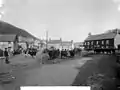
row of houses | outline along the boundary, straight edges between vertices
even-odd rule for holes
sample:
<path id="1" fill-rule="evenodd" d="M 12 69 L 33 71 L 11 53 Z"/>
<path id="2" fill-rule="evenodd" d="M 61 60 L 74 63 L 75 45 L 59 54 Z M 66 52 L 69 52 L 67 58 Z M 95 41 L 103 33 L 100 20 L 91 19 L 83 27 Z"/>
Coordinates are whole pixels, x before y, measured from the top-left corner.
<path id="1" fill-rule="evenodd" d="M 13 25 L 3 21 L 0 21 L 0 49 L 8 48 L 12 50 L 13 52 L 13 50 L 17 50 L 19 47 L 20 46 L 25 49 L 31 47 L 36 47 L 40 49 L 41 48 L 46 48 L 46 45 L 49 49 L 51 47 L 55 47 L 57 49 L 71 49 L 75 47 L 79 47 L 80 46 L 79 44 L 81 43 L 78 43 L 74 44 L 73 40 L 69 41 L 64 41 L 60 38 L 59 40 L 50 40 L 52 39 L 47 40 L 47 43 L 46 40 L 40 40 L 35 37 L 25 30 L 19 28 Z"/>
<path id="2" fill-rule="evenodd" d="M 119 48 L 120 46 L 120 30 L 118 29 L 113 29 L 112 31 L 105 33 L 94 35 L 90 35 L 85 39 L 84 44 L 84 48 L 88 50 L 103 49 L 107 49 L 114 50 Z"/>
<path id="3" fill-rule="evenodd" d="M 59 40 L 53 40 L 49 39 L 48 43 L 47 41 L 47 46 L 48 48 L 53 47 L 55 47 L 57 49 L 72 49 L 73 47 L 73 41 L 72 40 L 70 41 L 62 41 L 61 37 Z"/>
<path id="4" fill-rule="evenodd" d="M 0 37 L 0 49 L 8 48 L 12 50 L 13 52 L 13 50 L 17 50 L 19 47 L 20 46 L 25 49 L 29 47 L 35 47 L 35 46 L 39 48 L 46 48 L 46 41 L 44 40 L 34 39 L 29 37 L 28 39 L 28 37 L 24 37 L 19 35 L 13 34 L 1 34 Z M 53 40 L 49 39 L 47 43 L 47 48 L 53 47 L 57 49 L 73 49 L 75 47 L 79 48 L 83 46 L 82 43 L 74 43 L 73 40 L 69 41 L 62 41 L 61 37 L 59 40 Z"/>
<path id="5" fill-rule="evenodd" d="M 73 40 L 69 41 L 63 41 L 61 38 L 57 40 L 53 40 L 49 39 L 47 43 L 47 47 L 50 48 L 51 47 L 55 47 L 57 49 L 61 49 L 59 50 L 64 49 L 72 49 L 76 47 L 76 48 L 80 48 L 83 47 L 83 43 L 81 42 L 74 43 Z"/>

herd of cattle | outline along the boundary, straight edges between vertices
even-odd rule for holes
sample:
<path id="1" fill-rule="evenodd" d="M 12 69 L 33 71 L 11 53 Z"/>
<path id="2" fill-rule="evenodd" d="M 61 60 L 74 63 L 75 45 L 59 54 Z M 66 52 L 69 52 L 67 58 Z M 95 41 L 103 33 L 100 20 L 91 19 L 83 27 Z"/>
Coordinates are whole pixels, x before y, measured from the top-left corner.
<path id="1" fill-rule="evenodd" d="M 81 49 L 65 50 L 67 49 L 65 49 L 60 51 L 59 49 L 55 49 L 49 50 L 50 49 L 45 49 L 44 48 L 43 53 L 47 53 L 48 54 L 50 58 L 48 59 L 52 60 L 58 58 L 62 58 L 60 59 L 66 58 L 70 58 L 71 56 L 71 58 L 75 56 L 75 54 L 77 54 L 81 52 Z M 32 56 L 32 57 L 36 56 L 36 55 L 38 51 L 39 50 L 32 48 L 27 49 L 29 50 L 24 50 L 25 55 L 26 53 Z"/>

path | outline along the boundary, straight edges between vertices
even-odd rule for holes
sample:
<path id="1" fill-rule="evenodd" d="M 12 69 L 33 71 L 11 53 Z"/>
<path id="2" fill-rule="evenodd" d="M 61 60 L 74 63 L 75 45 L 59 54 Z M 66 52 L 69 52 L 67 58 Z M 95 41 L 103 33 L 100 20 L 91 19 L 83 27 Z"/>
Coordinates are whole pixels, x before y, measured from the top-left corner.
<path id="1" fill-rule="evenodd" d="M 18 70 L 14 71 L 14 74 L 16 77 L 17 78 L 15 82 L 4 86 L 5 90 L 14 90 L 13 88 L 17 87 L 15 86 L 33 85 L 42 85 L 46 86 L 50 85 L 54 86 L 58 85 L 56 86 L 67 86 L 72 84 L 76 77 L 78 73 L 78 70 L 74 67 L 80 67 L 88 60 L 92 60 L 92 58 L 85 58 L 73 60 L 69 60 L 64 62 L 62 62 L 59 64 L 52 64 L 42 65 L 42 66 L 41 68 L 39 64 L 37 64 L 37 63 L 34 58 L 33 60 L 31 57 L 25 58 L 22 56 L 18 56 L 14 58 L 11 61 L 12 64 L 23 64 L 25 63 L 29 65 L 30 64 L 31 64 L 30 66 L 25 68 L 26 69 L 19 69 L 18 67 Z"/>

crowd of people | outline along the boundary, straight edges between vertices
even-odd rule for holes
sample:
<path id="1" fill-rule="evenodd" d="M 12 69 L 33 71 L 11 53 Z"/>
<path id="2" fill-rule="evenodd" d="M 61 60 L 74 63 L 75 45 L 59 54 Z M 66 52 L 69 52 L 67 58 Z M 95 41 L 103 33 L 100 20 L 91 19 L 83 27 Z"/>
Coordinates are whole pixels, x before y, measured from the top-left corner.
<path id="1" fill-rule="evenodd" d="M 81 50 L 81 49 L 76 48 L 69 50 L 71 49 L 61 49 L 63 50 L 53 48 L 51 49 L 46 49 L 46 51 L 49 55 L 50 56 L 50 60 L 57 58 L 62 58 L 60 59 L 67 58 L 71 58 L 75 56 L 77 54 L 79 54 L 80 56 Z"/>
<path id="2" fill-rule="evenodd" d="M 24 50 L 23 51 L 24 55 L 25 53 L 25 58 L 28 54 L 31 55 L 33 57 L 37 55 L 35 54 L 39 51 L 37 49 L 33 48 L 29 48 Z"/>
<path id="3" fill-rule="evenodd" d="M 49 55 L 49 60 L 53 60 L 57 58 L 62 58 L 60 59 L 68 58 L 72 58 L 77 54 L 79 54 L 80 56 L 81 50 L 82 49 L 76 48 L 69 50 L 71 49 L 62 49 L 62 50 L 54 48 L 55 47 L 52 47 L 48 49 L 45 49 L 41 52 L 44 53 L 45 53 Z M 37 56 L 36 55 L 40 50 L 35 49 L 37 48 L 29 48 L 24 50 L 23 51 L 23 52 L 26 58 L 28 55 L 29 55 L 33 57 L 33 58 Z M 40 56 L 40 55 L 39 54 L 39 56 Z"/>
<path id="4" fill-rule="evenodd" d="M 8 48 L 5 48 L 5 50 L 1 50 L 0 48 L 0 57 L 4 58 L 3 57 L 5 58 L 5 63 L 8 64 L 10 63 L 9 58 L 10 54 L 9 53 Z"/>
<path id="5" fill-rule="evenodd" d="M 49 60 L 53 60 L 57 58 L 61 58 L 62 59 L 67 58 L 71 58 L 75 56 L 76 54 L 81 53 L 81 49 L 75 48 L 71 50 L 67 49 L 61 49 L 63 50 L 57 49 L 56 49 L 52 47 L 53 48 L 48 49 L 44 49 L 42 53 L 47 53 L 49 56 Z M 12 53 L 13 55 L 20 54 L 24 54 L 26 58 L 28 55 L 29 55 L 33 57 L 33 58 L 37 56 L 35 55 L 40 51 L 36 48 L 30 47 L 32 48 L 28 48 L 26 49 L 20 48 L 16 51 L 13 51 Z M 4 51 L 0 50 L 0 55 L 1 53 L 0 57 L 3 53 L 4 54 L 6 63 L 9 63 L 9 56 L 10 56 L 7 48 L 6 47 Z"/>

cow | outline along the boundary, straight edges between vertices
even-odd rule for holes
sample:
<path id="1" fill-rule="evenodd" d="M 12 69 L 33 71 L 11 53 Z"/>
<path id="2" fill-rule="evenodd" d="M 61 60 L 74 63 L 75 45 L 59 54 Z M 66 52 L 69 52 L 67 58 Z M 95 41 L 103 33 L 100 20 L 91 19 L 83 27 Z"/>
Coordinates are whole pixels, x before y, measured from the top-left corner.
<path id="1" fill-rule="evenodd" d="M 30 48 L 28 50 L 28 54 L 32 56 L 32 57 L 36 56 L 37 50 L 38 49 Z"/>
<path id="2" fill-rule="evenodd" d="M 61 60 L 63 57 L 67 57 L 67 53 L 66 49 L 64 50 L 62 50 L 61 53 Z"/>

